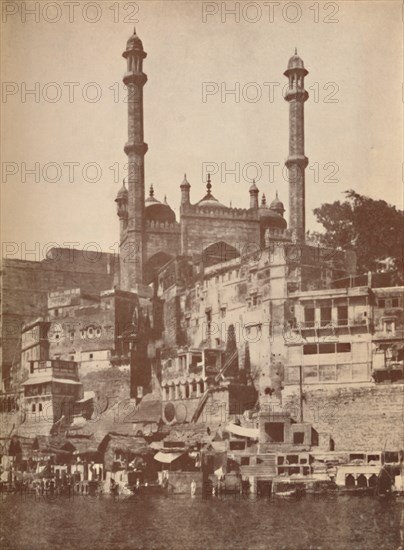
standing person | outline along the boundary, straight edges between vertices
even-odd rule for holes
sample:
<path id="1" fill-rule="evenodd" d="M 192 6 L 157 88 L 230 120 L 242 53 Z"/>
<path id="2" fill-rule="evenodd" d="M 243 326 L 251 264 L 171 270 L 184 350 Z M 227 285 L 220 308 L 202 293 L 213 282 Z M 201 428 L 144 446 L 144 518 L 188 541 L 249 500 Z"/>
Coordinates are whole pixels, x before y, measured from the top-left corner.
<path id="1" fill-rule="evenodd" d="M 191 496 L 194 497 L 196 493 L 196 484 L 195 480 L 192 480 L 191 485 Z"/>

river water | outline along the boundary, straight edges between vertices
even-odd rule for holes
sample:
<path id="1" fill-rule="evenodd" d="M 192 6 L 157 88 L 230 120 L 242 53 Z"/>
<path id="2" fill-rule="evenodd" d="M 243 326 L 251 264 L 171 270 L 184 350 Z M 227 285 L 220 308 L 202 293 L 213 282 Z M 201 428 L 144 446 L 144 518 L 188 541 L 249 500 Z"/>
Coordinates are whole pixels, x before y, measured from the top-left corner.
<path id="1" fill-rule="evenodd" d="M 115 500 L 107 495 L 100 498 L 74 497 L 40 497 L 16 495 L 0 495 L 1 532 L 0 549 L 34 550 L 38 549 L 61 550 L 79 549 L 88 550 L 173 548 L 183 550 L 232 549 L 305 549 L 397 550 L 400 546 L 400 524 L 404 536 L 404 501 L 385 501 L 367 497 L 355 497 L 341 496 L 329 499 L 310 497 L 296 501 L 258 499 L 236 496 L 204 499 L 200 497 L 147 495 L 125 500 L 122 496 Z"/>

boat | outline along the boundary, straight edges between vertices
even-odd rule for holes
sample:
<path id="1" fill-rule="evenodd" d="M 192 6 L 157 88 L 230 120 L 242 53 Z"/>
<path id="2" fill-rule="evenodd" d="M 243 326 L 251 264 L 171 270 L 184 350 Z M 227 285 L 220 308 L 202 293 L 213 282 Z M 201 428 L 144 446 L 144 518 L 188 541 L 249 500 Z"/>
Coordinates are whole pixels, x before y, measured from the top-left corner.
<path id="1" fill-rule="evenodd" d="M 290 480 L 284 480 L 280 481 L 274 481 L 272 485 L 272 496 L 279 498 L 284 498 L 289 499 L 302 497 L 305 493 L 305 487 L 303 483 L 299 482 L 294 482 Z"/>

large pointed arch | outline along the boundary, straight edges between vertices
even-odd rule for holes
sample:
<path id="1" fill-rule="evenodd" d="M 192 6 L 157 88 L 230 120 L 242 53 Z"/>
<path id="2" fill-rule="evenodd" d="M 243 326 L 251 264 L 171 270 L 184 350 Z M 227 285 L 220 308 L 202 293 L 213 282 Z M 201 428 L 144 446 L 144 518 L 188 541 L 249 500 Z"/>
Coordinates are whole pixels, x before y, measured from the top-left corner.
<path id="1" fill-rule="evenodd" d="M 226 262 L 236 258 L 240 256 L 240 252 L 236 248 L 229 244 L 224 241 L 220 241 L 211 244 L 204 249 L 202 253 L 202 260 L 205 265 L 214 265 L 218 263 Z"/>

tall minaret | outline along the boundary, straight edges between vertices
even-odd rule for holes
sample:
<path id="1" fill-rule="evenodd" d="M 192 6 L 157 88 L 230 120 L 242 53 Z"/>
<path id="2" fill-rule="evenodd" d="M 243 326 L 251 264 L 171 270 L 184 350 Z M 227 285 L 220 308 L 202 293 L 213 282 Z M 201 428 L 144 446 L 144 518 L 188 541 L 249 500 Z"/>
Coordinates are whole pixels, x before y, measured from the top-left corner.
<path id="1" fill-rule="evenodd" d="M 289 155 L 285 163 L 288 169 L 289 177 L 289 227 L 298 241 L 304 241 L 305 237 L 305 169 L 308 163 L 308 159 L 305 155 L 304 148 L 304 103 L 308 98 L 308 94 L 304 87 L 304 78 L 308 73 L 301 58 L 297 54 L 297 50 L 295 50 L 295 55 L 291 57 L 288 63 L 288 67 L 284 74 L 289 80 L 289 85 L 284 99 L 289 102 Z"/>
<path id="2" fill-rule="evenodd" d="M 144 240 L 145 220 L 144 212 L 145 206 L 144 157 L 148 147 L 144 140 L 143 103 L 143 87 L 147 80 L 147 76 L 142 71 L 143 59 L 148 55 L 144 52 L 142 43 L 135 31 L 127 42 L 126 50 L 122 54 L 127 61 L 127 71 L 124 75 L 123 80 L 128 89 L 128 140 L 123 149 L 128 157 L 128 172 L 127 183 L 128 187 L 127 220 L 126 230 L 121 233 L 120 247 L 121 289 L 130 291 L 143 283 L 143 274 L 145 246 Z"/>

